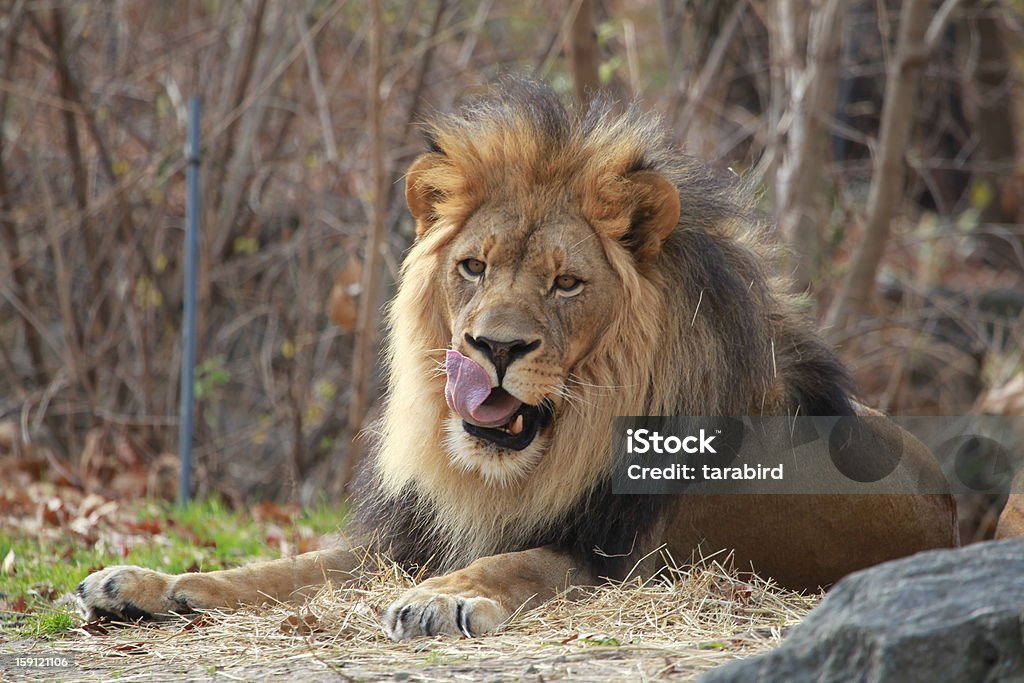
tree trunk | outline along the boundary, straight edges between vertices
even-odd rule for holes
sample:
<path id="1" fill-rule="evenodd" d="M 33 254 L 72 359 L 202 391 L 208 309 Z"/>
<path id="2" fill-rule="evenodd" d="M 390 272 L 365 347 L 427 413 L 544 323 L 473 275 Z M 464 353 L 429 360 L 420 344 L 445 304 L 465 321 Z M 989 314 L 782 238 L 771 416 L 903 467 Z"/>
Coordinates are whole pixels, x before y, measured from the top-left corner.
<path id="1" fill-rule="evenodd" d="M 925 41 L 930 6 L 928 0 L 905 0 L 902 7 L 894 61 L 890 64 L 880 125 L 879 143 L 874 156 L 872 183 L 870 188 L 865 229 L 855 253 L 850 273 L 830 312 L 829 323 L 838 331 L 845 330 L 856 316 L 866 311 L 872 300 L 876 278 L 889 234 L 892 221 L 899 207 L 905 184 L 905 154 L 914 117 L 914 105 L 920 74 L 927 60 Z"/>
<path id="2" fill-rule="evenodd" d="M 835 106 L 840 42 L 836 37 L 842 34 L 842 3 L 837 0 L 824 0 L 814 8 L 809 19 L 805 66 L 801 69 L 790 51 L 790 62 L 785 69 L 791 121 L 786 142 L 786 152 L 777 173 L 777 218 L 780 230 L 796 260 L 794 269 L 797 289 L 807 290 L 821 272 L 825 240 L 822 234 L 828 219 L 828 205 L 821 192 L 827 158 L 829 129 L 828 124 Z M 798 17 L 790 15 L 790 19 L 800 21 Z"/>
<path id="3" fill-rule="evenodd" d="M 1002 233 L 1001 226 L 1018 221 L 1011 194 L 1018 189 L 1013 181 L 1016 149 L 1018 144 L 1014 119 L 1012 92 L 1013 80 L 1010 59 L 998 19 L 987 10 L 986 3 L 973 0 L 971 8 L 976 15 L 973 23 L 978 36 L 978 57 L 973 75 L 977 112 L 978 158 L 988 170 L 977 175 L 973 181 L 984 183 L 991 189 L 990 199 L 981 212 L 980 255 L 989 265 L 1024 268 L 1024 264 L 1017 255 L 1024 253 L 1024 239 L 1019 235 Z"/>
<path id="4" fill-rule="evenodd" d="M 600 88 L 599 71 L 600 55 L 595 26 L 592 0 L 577 0 L 578 8 L 570 29 L 569 44 L 569 53 L 573 76 L 576 101 L 585 108 Z"/>
<path id="5" fill-rule="evenodd" d="M 373 197 L 373 208 L 365 247 L 361 297 L 352 364 L 352 394 L 349 410 L 348 429 L 352 439 L 340 480 L 340 490 L 347 490 L 351 485 L 356 468 L 362 456 L 363 446 L 361 431 L 370 407 L 370 398 L 373 393 L 373 373 L 379 321 L 380 276 L 385 229 L 387 192 L 384 159 L 382 126 L 383 122 L 381 83 L 383 75 L 383 20 L 380 0 L 372 0 L 371 71 L 369 84 L 371 157 Z"/>

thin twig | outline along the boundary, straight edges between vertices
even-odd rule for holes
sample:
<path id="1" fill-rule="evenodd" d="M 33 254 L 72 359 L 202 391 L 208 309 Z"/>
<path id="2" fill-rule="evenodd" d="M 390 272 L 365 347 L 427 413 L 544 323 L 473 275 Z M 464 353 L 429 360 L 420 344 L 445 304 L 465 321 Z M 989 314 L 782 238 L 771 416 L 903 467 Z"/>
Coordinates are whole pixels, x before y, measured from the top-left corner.
<path id="1" fill-rule="evenodd" d="M 902 8 L 894 62 L 890 66 L 881 118 L 878 148 L 876 152 L 865 227 L 854 256 L 851 271 L 833 305 L 828 318 L 829 324 L 838 332 L 844 331 L 857 315 L 865 311 L 873 298 L 876 277 L 889 236 L 891 224 L 903 192 L 905 177 L 904 155 L 911 130 L 919 76 L 927 59 L 924 43 L 929 5 L 928 0 L 906 0 Z"/>
<path id="2" fill-rule="evenodd" d="M 790 122 L 787 131 L 786 152 L 776 172 L 776 211 L 779 228 L 795 256 L 796 289 L 803 292 L 815 281 L 822 264 L 825 225 L 828 213 L 821 200 L 829 130 L 827 124 L 833 110 L 839 71 L 839 42 L 834 37 L 842 34 L 842 3 L 838 0 L 827 0 L 814 8 L 807 20 L 806 60 L 798 60 L 796 54 L 790 53 L 786 71 L 790 98 L 787 116 Z M 787 17 L 792 21 L 804 21 L 794 15 Z M 796 45 L 787 45 L 787 52 L 796 50 Z M 780 17 L 779 24 L 787 23 Z"/>
<path id="3" fill-rule="evenodd" d="M 730 13 L 721 32 L 717 38 L 699 76 L 693 86 L 674 100 L 667 119 L 677 130 L 676 135 L 681 140 L 685 140 L 697 109 L 705 98 L 706 93 L 723 63 L 728 48 L 740 24 L 740 22 L 749 0 L 738 0 Z M 687 102 L 679 115 L 679 100 L 684 94 Z"/>
<path id="4" fill-rule="evenodd" d="M 343 491 L 349 487 L 362 452 L 362 441 L 359 437 L 366 417 L 372 385 L 371 378 L 377 338 L 378 309 L 381 251 L 384 243 L 387 193 L 383 144 L 383 106 L 381 90 L 383 51 L 383 24 L 381 0 L 371 0 L 371 56 L 369 94 L 370 110 L 369 114 L 373 197 L 373 207 L 364 255 L 363 278 L 356 338 L 352 366 L 352 396 L 349 413 L 348 428 L 353 438 L 339 484 Z"/>
<path id="5" fill-rule="evenodd" d="M 568 49 L 573 77 L 576 101 L 584 110 L 600 87 L 599 69 L 600 61 L 600 50 L 597 40 L 592 0 L 574 0 L 573 5 L 576 10 L 573 17 L 571 31 L 567 37 Z"/>
<path id="6" fill-rule="evenodd" d="M 933 51 L 946 27 L 952 13 L 960 3 L 961 0 L 945 0 L 932 19 L 928 27 L 924 40 L 924 49 L 929 54 Z"/>
<path id="7" fill-rule="evenodd" d="M 305 13 L 301 11 L 296 11 L 295 20 L 304 52 L 311 84 L 317 107 L 321 128 L 323 134 L 325 151 L 328 161 L 332 164 L 336 164 L 339 157 L 328 99 L 324 89 L 319 66 L 314 45 L 309 33 L 309 27 Z"/>
<path id="8" fill-rule="evenodd" d="M 12 289 L 14 297 L 28 299 L 29 277 L 21 254 L 16 223 L 12 217 L 13 210 L 6 166 L 5 135 L 3 131 L 6 118 L 8 94 L 4 90 L 0 94 L 0 232 L 6 252 L 6 257 L 11 269 Z M 5 36 L 1 77 L 6 82 L 17 60 L 18 43 L 17 36 L 24 17 L 24 0 L 20 0 L 9 15 L 7 32 Z M 32 369 L 32 381 L 38 384 L 45 384 L 49 382 L 39 334 L 27 318 L 21 317 L 25 343 Z"/>

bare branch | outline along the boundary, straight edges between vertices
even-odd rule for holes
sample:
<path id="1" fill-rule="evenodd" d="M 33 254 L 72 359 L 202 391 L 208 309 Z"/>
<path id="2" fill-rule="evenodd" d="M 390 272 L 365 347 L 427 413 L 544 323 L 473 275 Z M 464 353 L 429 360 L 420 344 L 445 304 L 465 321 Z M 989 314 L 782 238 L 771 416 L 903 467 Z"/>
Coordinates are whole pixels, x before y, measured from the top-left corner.
<path id="1" fill-rule="evenodd" d="M 790 101 L 787 117 L 789 121 L 786 152 L 776 174 L 776 212 L 780 231 L 796 256 L 795 273 L 797 290 L 805 290 L 813 282 L 822 265 L 823 235 L 827 213 L 820 197 L 827 153 L 828 125 L 834 107 L 838 69 L 840 41 L 834 38 L 842 32 L 841 1 L 826 0 L 813 9 L 809 21 L 805 66 L 801 68 L 796 62 L 794 38 L 789 35 L 786 49 L 790 58 L 787 70 Z M 792 21 L 801 21 L 794 16 L 789 16 Z M 790 3 L 783 0 L 782 7 Z"/>
<path id="2" fill-rule="evenodd" d="M 941 37 L 949 20 L 952 13 L 960 3 L 961 0 L 945 0 L 930 22 L 924 40 L 925 45 L 924 48 L 927 53 L 931 53 Z"/>
<path id="3" fill-rule="evenodd" d="M 382 132 L 383 106 L 381 90 L 383 51 L 383 24 L 381 0 L 371 0 L 371 55 L 369 93 L 370 110 L 369 114 L 373 197 L 373 208 L 366 242 L 359 315 L 352 367 L 353 384 L 348 423 L 349 432 L 353 437 L 340 482 L 340 487 L 343 491 L 349 487 L 362 452 L 361 432 L 369 406 L 376 345 L 378 336 L 381 251 L 384 243 L 387 193 Z"/>
<path id="4" fill-rule="evenodd" d="M 233 93 L 230 100 L 229 108 L 237 111 L 241 106 L 251 79 L 259 47 L 267 0 L 257 0 L 242 53 L 241 70 L 236 78 Z M 217 146 L 214 149 L 208 167 L 216 170 L 220 174 L 213 184 L 218 197 L 213 203 L 218 205 L 222 186 L 227 166 L 227 159 L 231 155 L 239 117 L 230 117 Z"/>
<path id="5" fill-rule="evenodd" d="M 12 212 L 11 195 L 7 178 L 4 125 L 6 119 L 8 95 L 5 91 L 0 94 L 0 232 L 11 272 L 12 288 L 15 297 L 26 298 L 29 290 L 29 281 L 21 253 L 15 221 L 11 218 Z M 24 17 L 24 2 L 19 2 L 8 19 L 8 25 L 4 40 L 3 60 L 0 69 L 0 79 L 7 81 L 17 58 L 18 45 L 17 36 Z M 22 327 L 33 374 L 32 380 L 39 384 L 47 384 L 49 380 L 42 351 L 42 344 L 39 334 L 27 318 L 22 317 Z"/>
<path id="6" fill-rule="evenodd" d="M 328 161 L 333 164 L 337 163 L 339 157 L 328 100 L 324 89 L 314 46 L 310 34 L 307 18 L 303 12 L 299 11 L 295 15 L 295 19 L 304 52 L 311 84 L 312 86 L 324 139 L 324 145 Z"/>
<path id="7" fill-rule="evenodd" d="M 913 120 L 913 110 L 920 74 L 927 59 L 924 42 L 929 4 L 928 0 L 906 0 L 902 6 L 895 58 L 890 64 L 881 119 L 879 143 L 876 151 L 864 232 L 855 253 L 850 273 L 830 312 L 828 321 L 838 333 L 848 327 L 856 315 L 865 312 L 873 298 L 876 277 L 890 232 L 891 223 L 898 209 L 905 182 L 905 165 L 904 156 Z"/>
<path id="8" fill-rule="evenodd" d="M 494 5 L 494 0 L 483 0 L 478 7 L 471 26 L 462 45 L 456 60 L 456 68 L 465 69 L 475 49 L 479 36 Z M 435 18 L 435 26 L 446 5 L 445 0 L 439 2 Z M 436 29 L 431 33 L 431 37 L 436 34 Z"/>
<path id="9" fill-rule="evenodd" d="M 570 34 L 568 38 L 568 50 L 572 67 L 576 100 L 585 108 L 590 99 L 597 93 L 600 87 L 599 73 L 600 55 L 595 26 L 592 0 L 574 0 L 575 10 Z"/>
<path id="10" fill-rule="evenodd" d="M 682 111 L 681 115 L 677 115 L 680 97 L 674 100 L 668 120 L 678 127 L 678 138 L 685 140 L 697 110 L 721 67 L 727 50 L 740 24 L 740 22 L 749 0 L 739 0 L 734 6 L 714 44 L 700 74 L 691 88 L 685 92 L 686 104 Z"/>

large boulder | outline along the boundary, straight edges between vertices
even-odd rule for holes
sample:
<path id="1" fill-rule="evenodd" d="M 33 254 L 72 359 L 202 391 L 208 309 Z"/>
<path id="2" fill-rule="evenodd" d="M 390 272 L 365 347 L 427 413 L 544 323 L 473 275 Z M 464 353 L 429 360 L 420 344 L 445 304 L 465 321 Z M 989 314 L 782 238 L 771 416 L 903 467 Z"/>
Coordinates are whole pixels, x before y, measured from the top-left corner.
<path id="1" fill-rule="evenodd" d="M 1024 681 L 1024 538 L 982 543 L 959 549 L 930 551 L 863 570 L 843 578 L 775 650 L 759 656 L 726 664 L 703 675 L 699 683 L 834 681 L 924 683 L 945 682 Z"/>

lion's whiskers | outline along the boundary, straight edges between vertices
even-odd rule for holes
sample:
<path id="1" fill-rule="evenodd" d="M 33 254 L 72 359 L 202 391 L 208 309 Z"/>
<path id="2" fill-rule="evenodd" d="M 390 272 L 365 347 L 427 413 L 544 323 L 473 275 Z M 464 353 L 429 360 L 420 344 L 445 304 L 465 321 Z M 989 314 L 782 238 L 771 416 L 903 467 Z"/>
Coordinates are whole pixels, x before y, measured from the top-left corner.
<path id="1" fill-rule="evenodd" d="M 433 379 L 438 377 L 445 376 L 447 371 L 445 362 L 434 359 L 428 359 L 433 362 L 435 367 L 433 369 L 428 375 L 428 378 Z"/>
<path id="2" fill-rule="evenodd" d="M 566 379 L 566 380 L 575 384 L 592 389 L 607 390 L 611 390 L 631 388 L 637 386 L 637 384 L 622 385 L 600 384 L 595 384 L 583 381 L 573 374 L 571 373 Z"/>
<path id="3" fill-rule="evenodd" d="M 582 416 L 583 415 L 582 406 L 585 405 L 592 408 L 595 407 L 594 403 L 586 399 L 581 395 L 573 391 L 563 383 L 552 388 L 551 393 L 565 401 L 573 410 Z"/>

